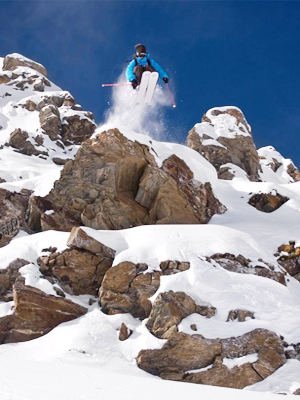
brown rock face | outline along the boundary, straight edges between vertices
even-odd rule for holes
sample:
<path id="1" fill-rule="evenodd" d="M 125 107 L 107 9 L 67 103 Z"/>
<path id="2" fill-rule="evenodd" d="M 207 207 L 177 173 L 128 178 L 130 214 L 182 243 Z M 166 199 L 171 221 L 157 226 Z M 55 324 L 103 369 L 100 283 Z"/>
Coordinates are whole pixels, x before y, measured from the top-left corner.
<path id="1" fill-rule="evenodd" d="M 25 260 L 21 259 L 17 259 L 12 262 L 9 265 L 6 269 L 1 269 L 0 272 L 0 301 L 8 302 L 13 300 L 13 294 L 12 296 L 13 289 L 13 285 L 19 276 L 20 276 L 19 271 L 20 268 L 28 264 L 29 264 L 29 262 Z"/>
<path id="2" fill-rule="evenodd" d="M 29 231 L 25 218 L 28 203 L 31 193 L 29 190 L 23 189 L 18 193 L 13 193 L 9 191 L 4 189 L 0 189 L 0 247 L 5 245 L 19 232 L 20 228 Z"/>
<path id="3" fill-rule="evenodd" d="M 233 175 L 224 169 L 223 165 L 229 163 L 237 165 L 245 171 L 251 181 L 259 181 L 258 171 L 260 170 L 259 159 L 251 134 L 250 128 L 249 127 L 242 112 L 236 109 L 228 109 L 225 111 L 216 110 L 212 110 L 213 115 L 217 116 L 223 114 L 228 114 L 236 118 L 236 131 L 240 130 L 241 134 L 231 138 L 220 136 L 215 140 L 220 143 L 221 146 L 212 144 L 206 145 L 203 144 L 204 140 L 212 138 L 209 134 L 209 129 L 207 129 L 207 134 L 199 135 L 195 127 L 190 131 L 187 140 L 187 145 L 198 152 L 207 159 L 210 163 L 214 165 L 219 174 L 219 178 L 224 179 L 232 179 Z M 202 119 L 203 131 L 205 131 L 205 125 L 210 129 L 213 124 L 206 114 Z M 241 133 L 246 133 L 249 135 L 245 136 Z"/>
<path id="4" fill-rule="evenodd" d="M 63 251 L 62 253 L 57 253 L 55 248 L 49 256 L 42 256 L 38 261 L 42 273 L 48 277 L 54 278 L 67 293 L 76 295 L 85 294 L 97 295 L 104 276 L 111 267 L 114 259 L 114 251 L 89 236 L 80 228 L 74 228 L 67 244 L 72 248 Z"/>
<path id="5" fill-rule="evenodd" d="M 210 261 L 216 261 L 220 266 L 229 271 L 234 272 L 245 274 L 252 274 L 268 278 L 280 283 L 286 286 L 284 275 L 282 272 L 273 271 L 274 266 L 270 264 L 266 264 L 266 267 L 260 266 L 250 266 L 250 262 L 251 261 L 240 255 L 236 257 L 232 254 L 226 253 L 224 254 L 216 254 L 210 257 Z"/>
<path id="6" fill-rule="evenodd" d="M 68 142 L 72 142 L 76 144 L 81 144 L 84 140 L 89 139 L 94 132 L 96 127 L 93 114 L 89 113 L 85 113 L 85 117 L 79 116 L 80 115 L 75 115 L 67 117 L 63 117 L 62 126 L 62 139 L 64 143 Z"/>
<path id="7" fill-rule="evenodd" d="M 160 293 L 154 303 L 146 326 L 154 336 L 165 339 L 170 337 L 175 332 L 177 332 L 177 326 L 181 321 L 184 318 L 194 313 L 199 313 L 204 316 L 206 310 L 206 316 L 210 317 L 214 315 L 216 310 L 214 307 L 205 307 L 197 306 L 193 299 L 183 292 L 176 292 L 170 291 L 165 293 Z"/>
<path id="8" fill-rule="evenodd" d="M 32 143 L 28 140 L 29 136 L 28 133 L 18 128 L 19 129 L 16 129 L 11 133 L 10 138 L 9 145 L 16 149 L 21 153 L 29 156 L 32 155 L 48 155 L 48 153 L 44 151 L 40 151 L 35 148 Z"/>
<path id="9" fill-rule="evenodd" d="M 281 252 L 288 253 L 287 255 L 280 255 L 277 261 L 288 273 L 300 282 L 300 247 L 295 247 L 295 242 L 291 240 L 289 245 L 283 245 L 278 248 L 278 250 L 281 254 Z"/>
<path id="10" fill-rule="evenodd" d="M 59 139 L 62 130 L 61 123 L 60 114 L 58 108 L 54 105 L 46 105 L 46 106 L 42 108 L 39 114 L 40 123 L 41 127 L 46 133 L 50 138 L 50 139 L 54 141 Z"/>
<path id="11" fill-rule="evenodd" d="M 34 212 L 40 216 L 40 223 L 35 225 L 43 230 L 52 229 L 65 230 L 72 226 L 84 225 L 96 229 L 122 229 L 140 225 L 160 223 L 207 223 L 214 213 L 221 213 L 226 210 L 213 195 L 210 184 L 203 185 L 193 179 L 193 174 L 182 160 L 175 156 L 171 156 L 164 164 L 162 168 L 157 167 L 147 147 L 136 142 L 131 142 L 116 129 L 101 133 L 94 139 L 85 141 L 78 152 L 74 161 L 66 163 L 60 178 L 55 184 L 54 188 L 45 199 L 52 205 L 48 207 L 56 212 L 49 216 L 45 215 L 44 201 L 31 199 L 32 203 L 39 203 Z"/>
<path id="12" fill-rule="evenodd" d="M 259 193 L 261 194 L 256 194 L 252 196 L 249 200 L 249 204 L 254 207 L 258 210 L 263 212 L 270 213 L 276 210 L 289 200 L 290 199 L 277 193 L 276 195 L 269 193 L 268 194 L 264 193 Z"/>
<path id="13" fill-rule="evenodd" d="M 2 71 L 12 71 L 16 69 L 16 68 L 20 66 L 24 67 L 28 67 L 32 69 L 37 71 L 46 77 L 47 77 L 47 71 L 44 66 L 40 64 L 28 59 L 23 57 L 20 55 L 7 55 L 4 59 Z"/>
<path id="14" fill-rule="evenodd" d="M 15 304 L 15 309 L 14 314 L 0 318 L 0 344 L 27 341 L 41 336 L 47 333 L 62 322 L 69 321 L 85 314 L 87 310 L 84 308 L 68 300 L 48 295 L 37 289 L 29 286 L 25 286 L 22 281 L 17 281 L 14 285 L 13 292 L 13 296 Z"/>
<path id="15" fill-rule="evenodd" d="M 234 310 L 230 311 L 227 320 L 227 322 L 237 320 L 238 322 L 242 322 L 246 321 L 246 318 L 249 318 L 254 319 L 254 313 L 246 310 L 236 309 L 238 310 Z"/>
<path id="16" fill-rule="evenodd" d="M 161 350 L 142 350 L 137 357 L 138 366 L 142 369 L 154 375 L 159 375 L 161 378 L 181 381 L 242 389 L 247 386 L 260 381 L 270 375 L 285 363 L 284 348 L 281 339 L 273 333 L 264 329 L 257 329 L 249 333 L 236 338 L 208 340 L 199 335 L 189 335 L 182 333 L 174 333 Z M 258 361 L 251 363 L 247 363 L 230 369 L 222 362 L 224 358 L 230 358 L 232 359 L 254 353 L 258 353 Z M 193 373 L 186 371 L 202 368 L 212 365 L 212 367 L 202 372 Z"/>
<path id="17" fill-rule="evenodd" d="M 100 303 L 102 307 L 102 311 L 110 315 L 122 313 L 131 313 L 134 317 L 143 319 L 150 315 L 152 304 L 149 299 L 158 289 L 160 285 L 160 276 L 165 275 L 169 275 L 178 273 L 187 269 L 189 262 L 182 263 L 174 261 L 165 261 L 160 264 L 162 271 L 155 271 L 151 273 L 144 273 L 148 267 L 146 264 L 135 264 L 127 262 L 123 262 L 107 271 L 102 283 L 99 293 Z"/>

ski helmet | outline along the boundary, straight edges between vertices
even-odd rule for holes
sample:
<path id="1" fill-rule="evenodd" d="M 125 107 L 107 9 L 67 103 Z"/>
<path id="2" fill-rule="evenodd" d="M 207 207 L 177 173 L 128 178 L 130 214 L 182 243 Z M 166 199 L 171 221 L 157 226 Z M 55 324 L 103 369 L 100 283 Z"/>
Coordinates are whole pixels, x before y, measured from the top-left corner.
<path id="1" fill-rule="evenodd" d="M 142 44 L 138 44 L 134 46 L 138 55 L 141 54 L 145 54 L 146 56 L 146 47 Z"/>

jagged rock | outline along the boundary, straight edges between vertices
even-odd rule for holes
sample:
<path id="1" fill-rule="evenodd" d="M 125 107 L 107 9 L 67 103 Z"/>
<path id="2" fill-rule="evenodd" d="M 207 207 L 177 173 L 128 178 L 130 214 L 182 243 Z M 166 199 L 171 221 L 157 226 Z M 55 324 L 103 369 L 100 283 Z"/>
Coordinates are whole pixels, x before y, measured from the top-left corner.
<path id="1" fill-rule="evenodd" d="M 226 366 L 222 364 L 220 365 L 218 364 L 212 368 L 206 371 L 199 373 L 189 374 L 183 377 L 182 381 L 187 382 L 208 385 L 213 386 L 217 386 L 240 389 L 258 382 L 262 380 L 262 379 L 255 371 L 250 363 L 247 363 L 240 366 L 230 369 Z"/>
<path id="2" fill-rule="evenodd" d="M 288 359 L 295 359 L 300 361 L 300 343 L 296 343 L 298 344 L 292 344 L 287 347 L 290 347 L 286 350 L 285 354 Z"/>
<path id="3" fill-rule="evenodd" d="M 168 260 L 160 263 L 160 266 L 161 270 L 166 271 L 167 269 L 174 270 L 178 270 L 182 272 L 187 270 L 190 268 L 190 264 L 189 262 L 185 262 L 173 261 Z M 165 272 L 164 272 L 165 274 L 167 273 Z"/>
<path id="4" fill-rule="evenodd" d="M 90 138 L 96 129 L 96 125 L 94 121 L 94 117 L 90 112 L 89 114 L 85 113 L 85 116 L 74 114 L 76 115 L 67 116 L 63 117 L 62 124 L 62 139 L 64 143 L 68 142 L 72 142 L 76 144 L 81 144 L 85 140 Z"/>
<path id="5" fill-rule="evenodd" d="M 170 337 L 175 332 L 177 332 L 177 327 L 183 318 L 198 312 L 198 307 L 192 298 L 183 292 L 176 292 L 170 291 L 165 293 L 160 293 L 157 297 L 154 303 L 146 326 L 154 336 L 165 339 Z M 207 310 L 207 316 L 212 316 L 209 309 L 213 310 L 212 313 L 215 314 L 215 308 L 200 306 L 201 315 L 205 315 L 205 307 Z"/>
<path id="6" fill-rule="evenodd" d="M 0 189 L 0 247 L 7 244 L 19 231 L 21 229 L 29 231 L 26 221 L 26 211 L 31 193 L 32 192 L 26 189 L 22 189 L 20 192 L 11 192 L 4 189 Z"/>
<path id="7" fill-rule="evenodd" d="M 113 259 L 115 255 L 115 250 L 112 249 L 106 246 L 95 239 L 89 236 L 82 228 L 78 227 L 74 227 L 72 230 L 69 238 L 67 244 L 71 248 L 86 250 L 96 255 L 100 254 L 105 257 Z"/>
<path id="8" fill-rule="evenodd" d="M 99 297 L 102 311 L 110 315 L 122 313 L 131 313 L 134 317 L 143 319 L 150 315 L 152 304 L 149 299 L 158 289 L 160 285 L 160 276 L 173 274 L 181 272 L 177 269 L 166 269 L 161 272 L 157 271 L 150 273 L 144 273 L 148 268 L 146 264 L 136 264 L 125 262 L 113 267 L 106 273 L 99 291 Z M 168 261 L 163 263 L 167 264 L 172 262 Z M 199 307 L 198 311 L 201 311 Z"/>
<path id="9" fill-rule="evenodd" d="M 10 138 L 9 145 L 16 149 L 21 153 L 29 156 L 32 155 L 48 155 L 48 153 L 44 151 L 37 150 L 32 143 L 28 140 L 29 136 L 27 132 L 21 130 L 21 129 L 17 128 L 11 133 Z"/>
<path id="10" fill-rule="evenodd" d="M 49 255 L 41 256 L 38 260 L 41 272 L 46 276 L 54 278 L 67 293 L 76 295 L 85 294 L 97 295 L 100 286 L 104 276 L 112 266 L 114 255 L 114 251 L 106 246 L 89 237 L 81 228 L 73 230 L 68 242 L 71 249 L 64 250 L 62 253 L 53 252 Z"/>
<path id="11" fill-rule="evenodd" d="M 251 129 L 240 109 L 235 108 L 215 109 L 210 110 L 203 116 L 201 124 L 197 124 L 189 133 L 187 140 L 187 145 L 195 150 L 205 157 L 211 163 L 212 163 L 220 174 L 219 178 L 226 179 L 231 179 L 233 175 L 228 173 L 220 167 L 229 163 L 237 165 L 245 171 L 251 181 L 259 181 L 259 173 L 260 168 L 259 159 L 251 134 Z"/>
<path id="12" fill-rule="evenodd" d="M 0 301 L 5 301 L 3 302 L 12 301 L 13 299 L 12 293 L 13 287 L 13 285 L 18 277 L 20 276 L 19 271 L 20 268 L 28 264 L 29 264 L 29 262 L 25 260 L 17 258 L 17 259 L 10 263 L 7 268 L 3 269 L 0 270 Z"/>
<path id="13" fill-rule="evenodd" d="M 161 350 L 141 350 L 137 358 L 137 363 L 140 368 L 154 375 L 159 375 L 161 378 L 189 382 L 219 386 L 237 388 L 242 388 L 266 378 L 285 363 L 286 359 L 284 353 L 284 348 L 281 339 L 274 333 L 264 329 L 255 329 L 254 331 L 238 337 L 226 339 L 215 339 L 211 340 L 205 339 L 200 335 L 189 335 L 182 333 L 174 333 Z M 230 369 L 221 362 L 225 358 L 235 358 L 244 356 L 254 353 L 258 353 L 258 360 L 252 363 L 247 363 Z M 206 371 L 194 373 L 186 371 L 207 367 L 212 364 L 212 367 Z"/>
<path id="14" fill-rule="evenodd" d="M 119 333 L 119 340 L 122 341 L 127 340 L 130 336 L 132 333 L 132 331 L 128 328 L 127 327 L 124 323 L 122 323 Z"/>
<path id="15" fill-rule="evenodd" d="M 14 284 L 13 291 L 13 297 L 15 305 L 14 313 L 5 317 L 0 318 L 0 344 L 7 343 L 21 342 L 34 339 L 47 333 L 62 322 L 69 321 L 85 314 L 87 310 L 83 307 L 63 298 L 48 295 L 37 289 L 30 286 L 25 286 L 23 282 L 19 280 Z"/>
<path id="16" fill-rule="evenodd" d="M 39 115 L 40 123 L 41 127 L 50 138 L 50 139 L 54 141 L 59 139 L 62 131 L 62 127 L 61 123 L 60 114 L 58 108 L 54 105 L 48 105 L 44 107 L 40 111 Z"/>
<path id="17" fill-rule="evenodd" d="M 101 133 L 95 139 L 84 141 L 74 160 L 66 163 L 59 180 L 55 182 L 54 188 L 45 199 L 52 205 L 47 208 L 56 211 L 49 216 L 43 213 L 47 210 L 39 207 L 39 212 L 41 220 L 39 225 L 44 229 L 69 230 L 71 226 L 78 226 L 83 225 L 96 229 L 123 229 L 140 225 L 162 223 L 207 223 L 213 214 L 222 213 L 226 210 L 213 195 L 210 184 L 202 184 L 192 179 L 193 174 L 181 159 L 174 156 L 165 161 L 162 168 L 158 168 L 153 157 L 146 146 L 129 140 L 116 129 Z M 36 200 L 41 206 L 43 201 Z"/>
<path id="18" fill-rule="evenodd" d="M 300 282 L 300 247 L 295 247 L 295 242 L 291 240 L 289 245 L 281 245 L 278 249 L 279 253 L 289 253 L 286 255 L 280 255 L 277 261 L 288 273 Z"/>
<path id="19" fill-rule="evenodd" d="M 260 193 L 254 195 L 250 198 L 248 203 L 252 206 L 256 208 L 257 210 L 262 211 L 268 213 L 272 212 L 276 210 L 289 200 L 290 199 L 277 193 L 275 195 L 270 193 Z"/>
<path id="20" fill-rule="evenodd" d="M 209 259 L 212 263 L 217 262 L 219 266 L 220 266 L 229 271 L 234 272 L 245 274 L 251 274 L 260 276 L 268 278 L 280 283 L 286 286 L 284 275 L 283 273 L 277 271 L 273 271 L 274 266 L 266 264 L 266 267 L 260 266 L 250 266 L 250 261 L 241 255 L 237 256 L 237 257 L 232 254 L 227 253 L 223 254 L 216 254 L 210 257 Z M 267 266 L 270 268 L 268 270 Z"/>
<path id="21" fill-rule="evenodd" d="M 10 77 L 5 74 L 1 74 L 0 72 L 0 84 L 5 84 L 9 82 L 10 81 Z"/>
<path id="22" fill-rule="evenodd" d="M 158 350 L 142 350 L 137 357 L 137 361 L 138 367 L 154 375 L 168 374 L 173 373 L 183 373 L 189 370 L 203 368 L 213 363 L 216 356 L 221 354 L 221 343 L 219 339 L 206 339 L 199 335 L 195 335 L 191 336 L 183 333 L 174 333 L 169 339 L 162 349 Z"/>
<path id="23" fill-rule="evenodd" d="M 294 180 L 296 182 L 300 181 L 300 171 L 297 169 L 293 163 L 290 163 L 287 168 L 287 172 Z"/>
<path id="24" fill-rule="evenodd" d="M 43 75 L 47 77 L 47 71 L 44 66 L 29 59 L 19 54 L 13 53 L 15 54 L 10 54 L 5 57 L 3 62 L 3 66 L 2 70 L 5 71 L 11 71 L 15 70 L 18 66 L 24 67 L 28 67 L 33 69 L 37 71 Z"/>
<path id="25" fill-rule="evenodd" d="M 238 320 L 238 322 L 242 322 L 246 321 L 246 318 L 249 318 L 254 319 L 254 313 L 246 310 L 236 309 L 238 310 L 231 310 L 229 313 L 227 320 L 227 322 L 230 321 Z"/>

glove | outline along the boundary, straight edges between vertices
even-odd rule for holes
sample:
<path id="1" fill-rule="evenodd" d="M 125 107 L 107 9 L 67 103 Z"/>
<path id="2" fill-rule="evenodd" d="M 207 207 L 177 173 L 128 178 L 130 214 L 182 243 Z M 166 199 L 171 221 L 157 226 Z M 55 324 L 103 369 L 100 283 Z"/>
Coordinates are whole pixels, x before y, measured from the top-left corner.
<path id="1" fill-rule="evenodd" d="M 131 82 L 133 89 L 136 89 L 137 85 L 138 87 L 138 83 L 137 79 L 133 79 Z"/>
<path id="2" fill-rule="evenodd" d="M 165 77 L 164 79 L 163 77 L 163 81 L 167 84 L 169 80 L 169 79 Z"/>

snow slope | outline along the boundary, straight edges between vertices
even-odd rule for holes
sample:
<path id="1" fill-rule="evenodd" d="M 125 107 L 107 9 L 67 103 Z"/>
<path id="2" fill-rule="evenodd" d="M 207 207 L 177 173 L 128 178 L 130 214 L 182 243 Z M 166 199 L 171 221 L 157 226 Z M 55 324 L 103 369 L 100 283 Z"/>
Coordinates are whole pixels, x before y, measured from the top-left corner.
<path id="1" fill-rule="evenodd" d="M 259 276 L 233 273 L 208 262 L 205 258 L 217 253 L 229 253 L 249 258 L 253 264 L 268 267 L 266 263 L 272 263 L 277 271 L 281 270 L 274 255 L 280 245 L 294 239 L 300 246 L 300 183 L 292 183 L 284 168 L 290 160 L 280 159 L 283 165 L 282 171 L 273 172 L 269 165 L 275 150 L 265 148 L 261 153 L 265 158 L 263 165 L 264 182 L 250 182 L 242 172 L 231 181 L 218 180 L 215 168 L 198 153 L 182 145 L 153 140 L 160 125 L 152 125 L 153 132 L 144 130 L 145 110 L 129 108 L 122 94 L 115 95 L 115 107 L 111 109 L 108 119 L 98 132 L 116 126 L 130 139 L 147 144 L 159 165 L 173 153 L 182 158 L 193 171 L 195 180 L 211 182 L 215 196 L 228 208 L 224 214 L 214 216 L 208 225 L 165 225 L 145 226 L 119 231 L 98 231 L 88 228 L 83 228 L 88 234 L 116 251 L 114 266 L 123 261 L 147 263 L 150 271 L 159 270 L 159 262 L 167 260 L 190 261 L 190 270 L 174 275 L 161 277 L 161 287 L 151 300 L 155 299 L 160 292 L 171 290 L 187 292 L 198 304 L 210 304 L 217 308 L 217 314 L 209 320 L 195 313 L 184 319 L 179 326 L 179 330 L 191 334 L 190 324 L 197 324 L 198 332 L 208 338 L 224 338 L 241 335 L 259 327 L 274 331 L 289 343 L 300 343 L 300 283 L 290 276 L 286 286 Z M 165 342 L 151 335 L 142 322 L 128 315 L 107 316 L 100 311 L 97 302 L 88 307 L 90 296 L 66 296 L 70 299 L 89 308 L 89 312 L 81 318 L 61 325 L 45 336 L 27 343 L 9 344 L 0 346 L 1 379 L 0 400 L 80 400 L 104 397 L 109 399 L 164 398 L 181 399 L 185 396 L 212 399 L 219 397 L 226 399 L 275 399 L 274 393 L 291 394 L 300 387 L 300 362 L 292 359 L 267 379 L 242 391 L 165 381 L 147 374 L 136 367 L 135 358 L 141 349 L 162 347 Z M 0 177 L 6 180 L 0 187 L 16 192 L 24 188 L 34 190 L 35 194 L 43 196 L 49 192 L 61 169 L 48 158 L 30 157 L 14 152 L 11 148 L 3 147 L 0 151 Z M 65 248 L 70 233 L 49 231 L 33 235 L 22 232 L 7 246 L 0 249 L 0 268 L 5 268 L 17 257 L 25 259 L 30 263 L 20 270 L 28 284 L 56 296 L 53 285 L 42 277 L 36 260 L 48 246 L 56 246 L 60 252 Z M 38 128 L 37 115 L 17 106 L 38 94 L 25 91 L 14 93 L 12 97 L 0 98 L 0 141 L 6 142 L 12 130 L 18 127 L 26 127 L 34 137 Z M 267 193 L 275 191 L 291 199 L 271 215 L 263 213 L 248 205 L 248 201 L 253 193 Z M 254 312 L 255 318 L 242 323 L 226 322 L 229 310 L 244 309 Z M 210 116 L 218 119 L 220 135 L 231 132 L 234 117 Z M 124 342 L 118 341 L 118 331 L 123 321 L 134 333 Z M 13 303 L 0 303 L 0 317 L 12 312 Z M 162 94 L 152 106 L 152 116 L 165 101 Z M 227 362 L 232 366 L 245 361 L 236 359 Z M 55 147 L 51 155 L 65 156 Z M 50 89 L 60 93 L 60 89 L 51 84 Z M 78 149 L 75 145 L 71 154 L 75 154 Z M 134 127 L 129 123 L 135 118 Z M 211 141 L 216 139 L 214 130 Z"/>

